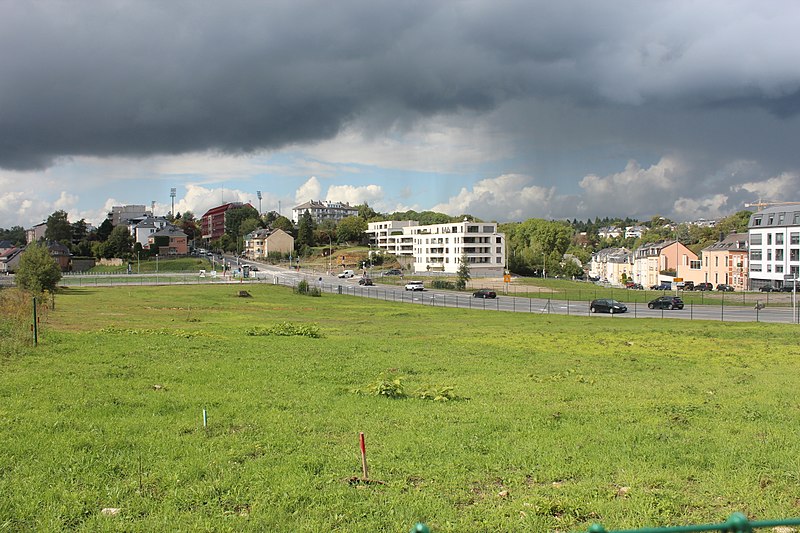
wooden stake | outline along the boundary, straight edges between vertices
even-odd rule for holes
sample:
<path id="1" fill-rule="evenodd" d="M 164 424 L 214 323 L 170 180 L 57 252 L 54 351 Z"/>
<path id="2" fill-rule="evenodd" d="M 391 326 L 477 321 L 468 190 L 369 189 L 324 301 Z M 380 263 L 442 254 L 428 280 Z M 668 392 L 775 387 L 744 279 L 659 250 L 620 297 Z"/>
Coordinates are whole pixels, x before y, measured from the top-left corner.
<path id="1" fill-rule="evenodd" d="M 365 440 L 364 432 L 360 432 L 359 437 L 360 443 L 360 447 L 362 463 L 362 467 L 363 479 L 366 480 L 368 479 L 368 472 L 366 455 Z"/>

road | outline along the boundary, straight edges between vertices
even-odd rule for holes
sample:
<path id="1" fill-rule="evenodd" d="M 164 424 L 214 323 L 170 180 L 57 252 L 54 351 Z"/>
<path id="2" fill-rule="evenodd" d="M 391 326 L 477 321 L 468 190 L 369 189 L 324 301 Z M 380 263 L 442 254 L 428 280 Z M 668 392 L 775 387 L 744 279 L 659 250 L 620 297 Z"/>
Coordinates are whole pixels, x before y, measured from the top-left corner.
<path id="1" fill-rule="evenodd" d="M 735 322 L 798 323 L 791 307 L 773 306 L 757 309 L 752 306 L 732 305 L 688 305 L 682 310 L 649 310 L 644 303 L 627 303 L 628 312 L 623 314 L 591 314 L 588 301 L 570 301 L 541 298 L 516 297 L 499 293 L 497 299 L 482 299 L 472 298 L 470 293 L 429 289 L 422 291 L 405 291 L 403 286 L 377 284 L 370 287 L 358 286 L 358 278 L 340 279 L 333 275 L 301 269 L 298 271 L 251 261 L 240 260 L 240 264 L 247 264 L 259 268 L 246 280 L 218 277 L 212 279 L 208 273 L 204 279 L 197 274 L 155 274 L 103 276 L 65 276 L 61 284 L 75 286 L 188 284 L 209 283 L 264 283 L 296 286 L 299 281 L 304 280 L 326 293 L 351 295 L 382 300 L 429 306 L 538 314 L 555 314 L 577 316 L 590 316 L 597 319 L 622 320 L 641 318 L 665 318 Z M 234 256 L 225 256 L 228 261 L 238 268 Z"/>

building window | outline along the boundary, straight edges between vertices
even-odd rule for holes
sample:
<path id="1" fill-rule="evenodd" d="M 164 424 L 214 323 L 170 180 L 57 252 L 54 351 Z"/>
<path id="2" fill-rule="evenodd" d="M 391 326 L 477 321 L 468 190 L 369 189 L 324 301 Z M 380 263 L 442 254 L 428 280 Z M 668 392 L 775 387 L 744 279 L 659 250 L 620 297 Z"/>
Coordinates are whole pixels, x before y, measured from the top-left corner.
<path id="1" fill-rule="evenodd" d="M 784 220 L 785 213 L 780 213 L 778 217 L 778 224 L 781 225 L 783 224 Z"/>
<path id="2" fill-rule="evenodd" d="M 761 264 L 755 263 L 751 263 L 750 267 L 750 271 L 753 272 L 760 272 L 762 271 Z"/>
<path id="3" fill-rule="evenodd" d="M 760 233 L 754 233 L 750 235 L 750 245 L 761 245 L 762 243 L 762 234 Z"/>
<path id="4" fill-rule="evenodd" d="M 771 233 L 767 233 L 767 245 L 771 245 L 772 243 L 772 235 Z"/>
<path id="5" fill-rule="evenodd" d="M 774 219 L 774 215 L 772 214 L 770 214 L 768 218 L 768 225 L 773 225 Z"/>
<path id="6" fill-rule="evenodd" d="M 792 232 L 791 234 L 790 232 L 790 244 L 792 245 L 796 245 L 800 244 L 800 233 L 796 232 Z"/>
<path id="7" fill-rule="evenodd" d="M 778 245 L 782 245 L 784 242 L 784 234 L 782 233 L 776 233 L 775 236 L 775 244 Z"/>
<path id="8" fill-rule="evenodd" d="M 795 262 L 800 261 L 800 249 L 794 248 L 790 250 L 790 261 L 791 261 Z"/>
<path id="9" fill-rule="evenodd" d="M 762 258 L 762 251 L 760 250 L 751 250 L 750 253 L 750 260 L 753 261 L 760 261 Z"/>
<path id="10" fill-rule="evenodd" d="M 772 270 L 772 265 L 768 263 L 767 266 L 767 272 L 771 272 Z"/>
<path id="11" fill-rule="evenodd" d="M 782 249 L 776 249 L 775 252 L 775 260 L 778 261 L 783 261 L 784 257 L 784 250 Z"/>
<path id="12" fill-rule="evenodd" d="M 693 260 L 691 261 L 690 262 L 690 269 L 699 270 L 702 268 L 701 261 L 699 260 Z"/>
<path id="13" fill-rule="evenodd" d="M 775 270 L 776 273 L 782 273 L 784 272 L 784 268 L 783 265 L 776 265 Z"/>
<path id="14" fill-rule="evenodd" d="M 772 250 L 767 250 L 767 260 L 770 261 L 772 260 Z"/>
<path id="15" fill-rule="evenodd" d="M 753 222 L 753 226 L 760 226 L 762 221 L 762 219 L 759 215 L 758 217 L 754 217 Z"/>

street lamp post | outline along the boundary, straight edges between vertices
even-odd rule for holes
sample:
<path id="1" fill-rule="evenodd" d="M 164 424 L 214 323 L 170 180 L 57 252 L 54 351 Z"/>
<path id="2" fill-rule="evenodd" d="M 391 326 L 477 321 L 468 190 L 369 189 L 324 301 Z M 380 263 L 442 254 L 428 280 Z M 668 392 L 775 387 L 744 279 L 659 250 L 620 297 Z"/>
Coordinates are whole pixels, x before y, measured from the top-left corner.
<path id="1" fill-rule="evenodd" d="M 329 269 L 328 274 L 331 275 L 332 271 L 332 238 L 329 234 Z"/>
<path id="2" fill-rule="evenodd" d="M 158 266 L 159 254 L 156 254 L 156 273 L 158 273 L 159 269 L 158 271 Z"/>
<path id="3" fill-rule="evenodd" d="M 140 251 L 137 250 L 137 276 L 140 272 Z"/>
<path id="4" fill-rule="evenodd" d="M 546 279 L 546 252 L 543 252 L 543 279 Z"/>

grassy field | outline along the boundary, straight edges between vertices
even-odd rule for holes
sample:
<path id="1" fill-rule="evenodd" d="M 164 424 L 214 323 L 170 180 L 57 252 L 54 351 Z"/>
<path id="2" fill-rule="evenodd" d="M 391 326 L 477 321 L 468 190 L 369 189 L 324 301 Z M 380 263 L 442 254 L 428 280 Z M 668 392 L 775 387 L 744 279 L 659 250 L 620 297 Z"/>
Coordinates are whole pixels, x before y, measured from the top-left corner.
<path id="1" fill-rule="evenodd" d="M 67 288 L 46 317 L 39 346 L 6 352 L 0 360 L 0 530 L 171 531 L 407 531 L 418 519 L 437 531 L 579 531 L 600 520 L 609 528 L 683 524 L 722 520 L 735 510 L 759 519 L 800 516 L 800 351 L 794 326 L 652 320 L 593 320 L 586 318 L 457 310 L 330 295 L 314 298 L 292 294 L 290 289 L 268 285 L 247 287 L 253 298 L 236 298 L 237 286 Z M 349 483 L 360 474 L 358 432 L 366 432 L 370 477 L 386 484 Z M 382 378 L 390 378 L 385 390 L 405 396 L 395 399 L 370 393 Z M 321 337 L 263 335 L 275 331 L 319 332 Z M 423 399 L 450 391 L 451 401 Z M 102 508 L 120 508 L 117 516 L 103 516 Z M 202 426 L 202 409 L 208 412 L 208 428 Z"/>
<path id="2" fill-rule="evenodd" d="M 211 270 L 211 262 L 205 258 L 187 257 L 183 258 L 166 259 L 162 258 L 156 261 L 155 258 L 149 259 L 142 259 L 137 262 L 136 258 L 131 262 L 132 266 L 132 272 L 147 273 L 164 272 L 162 273 L 190 272 L 195 273 L 201 269 Z M 112 266 L 98 265 L 89 270 L 88 273 L 93 274 L 118 273 L 127 273 L 127 263 L 119 266 Z"/>

